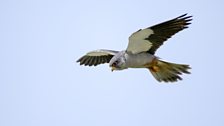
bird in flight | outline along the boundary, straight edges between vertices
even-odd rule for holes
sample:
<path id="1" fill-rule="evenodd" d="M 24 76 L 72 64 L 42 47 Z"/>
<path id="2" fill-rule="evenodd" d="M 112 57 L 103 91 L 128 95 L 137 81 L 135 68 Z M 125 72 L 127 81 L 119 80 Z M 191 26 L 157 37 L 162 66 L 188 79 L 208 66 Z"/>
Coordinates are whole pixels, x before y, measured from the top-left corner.
<path id="1" fill-rule="evenodd" d="M 118 51 L 102 49 L 97 50 L 89 52 L 76 61 L 81 65 L 90 66 L 96 66 L 104 63 L 108 63 L 112 71 L 117 70 L 123 70 L 129 68 L 147 68 L 152 74 L 157 81 L 162 82 L 175 82 L 183 79 L 179 76 L 183 73 L 190 74 L 189 69 L 191 69 L 189 65 L 184 64 L 180 64 L 168 62 L 161 60 L 155 54 L 156 50 L 168 39 L 173 35 L 182 30 L 188 28 L 188 25 L 191 24 L 192 16 L 187 16 L 189 15 L 185 14 L 175 18 L 153 26 L 144 29 L 140 29 L 132 34 L 129 38 L 129 42 L 126 50 Z"/>

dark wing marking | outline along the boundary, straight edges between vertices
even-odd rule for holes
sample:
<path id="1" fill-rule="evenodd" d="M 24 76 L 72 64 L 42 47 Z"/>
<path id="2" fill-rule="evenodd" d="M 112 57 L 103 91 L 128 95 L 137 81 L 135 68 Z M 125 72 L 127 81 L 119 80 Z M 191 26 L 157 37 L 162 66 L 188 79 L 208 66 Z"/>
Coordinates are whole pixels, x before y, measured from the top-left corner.
<path id="1" fill-rule="evenodd" d="M 192 16 L 187 16 L 187 14 L 185 14 L 178 17 L 168 21 L 158 24 L 148 28 L 146 29 L 150 29 L 153 30 L 153 34 L 149 35 L 149 37 L 144 39 L 149 41 L 152 43 L 152 47 L 147 51 L 151 54 L 154 54 L 155 52 L 164 42 L 165 41 L 173 35 L 182 30 L 189 27 L 187 26 L 192 23 L 189 22 L 192 20 Z"/>
<path id="2" fill-rule="evenodd" d="M 82 57 L 78 60 L 76 61 L 81 63 L 80 64 L 80 65 L 91 66 L 96 66 L 100 64 L 109 63 L 110 59 L 114 56 L 113 55 L 101 56 L 86 56 L 86 55 Z"/>
<path id="3" fill-rule="evenodd" d="M 91 66 L 96 66 L 100 64 L 109 63 L 109 62 L 111 59 L 118 51 L 106 50 L 95 50 L 97 51 L 92 51 L 83 56 L 79 59 L 76 61 L 81 63 L 80 64 L 80 65 Z"/>

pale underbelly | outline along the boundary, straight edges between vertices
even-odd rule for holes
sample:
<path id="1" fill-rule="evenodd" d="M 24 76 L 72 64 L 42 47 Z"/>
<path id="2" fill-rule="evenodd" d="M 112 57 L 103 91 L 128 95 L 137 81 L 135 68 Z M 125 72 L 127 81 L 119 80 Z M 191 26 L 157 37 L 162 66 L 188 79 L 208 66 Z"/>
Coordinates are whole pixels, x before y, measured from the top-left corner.
<path id="1" fill-rule="evenodd" d="M 154 60 L 152 59 L 156 58 L 155 56 L 148 53 L 141 53 L 139 54 L 132 54 L 126 55 L 126 67 L 131 68 L 145 68 L 147 64 L 149 64 Z"/>

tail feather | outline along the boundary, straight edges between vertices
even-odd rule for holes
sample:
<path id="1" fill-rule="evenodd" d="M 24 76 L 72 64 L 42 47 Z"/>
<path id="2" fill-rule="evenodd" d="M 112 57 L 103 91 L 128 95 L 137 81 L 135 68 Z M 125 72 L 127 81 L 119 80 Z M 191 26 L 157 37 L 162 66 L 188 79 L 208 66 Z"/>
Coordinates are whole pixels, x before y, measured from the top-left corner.
<path id="1" fill-rule="evenodd" d="M 189 65 L 181 64 L 179 64 L 171 63 L 159 60 L 156 59 L 151 65 L 148 69 L 149 69 L 152 74 L 155 78 L 157 80 L 160 82 L 164 81 L 165 82 L 175 82 L 179 80 L 181 80 L 183 79 L 179 76 L 182 75 L 182 73 L 189 74 L 191 73 L 187 70 L 192 68 L 189 67 Z"/>

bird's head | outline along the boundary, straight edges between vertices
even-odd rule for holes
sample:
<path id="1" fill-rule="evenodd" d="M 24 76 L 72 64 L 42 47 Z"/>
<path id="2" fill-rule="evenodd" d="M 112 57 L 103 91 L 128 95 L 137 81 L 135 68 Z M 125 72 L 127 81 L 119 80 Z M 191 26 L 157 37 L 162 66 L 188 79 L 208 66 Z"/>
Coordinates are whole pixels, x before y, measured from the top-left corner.
<path id="1" fill-rule="evenodd" d="M 119 52 L 121 53 L 117 53 L 110 61 L 109 64 L 111 68 L 112 73 L 114 70 L 122 70 L 128 68 L 126 67 L 125 66 L 125 61 L 124 52 Z"/>

